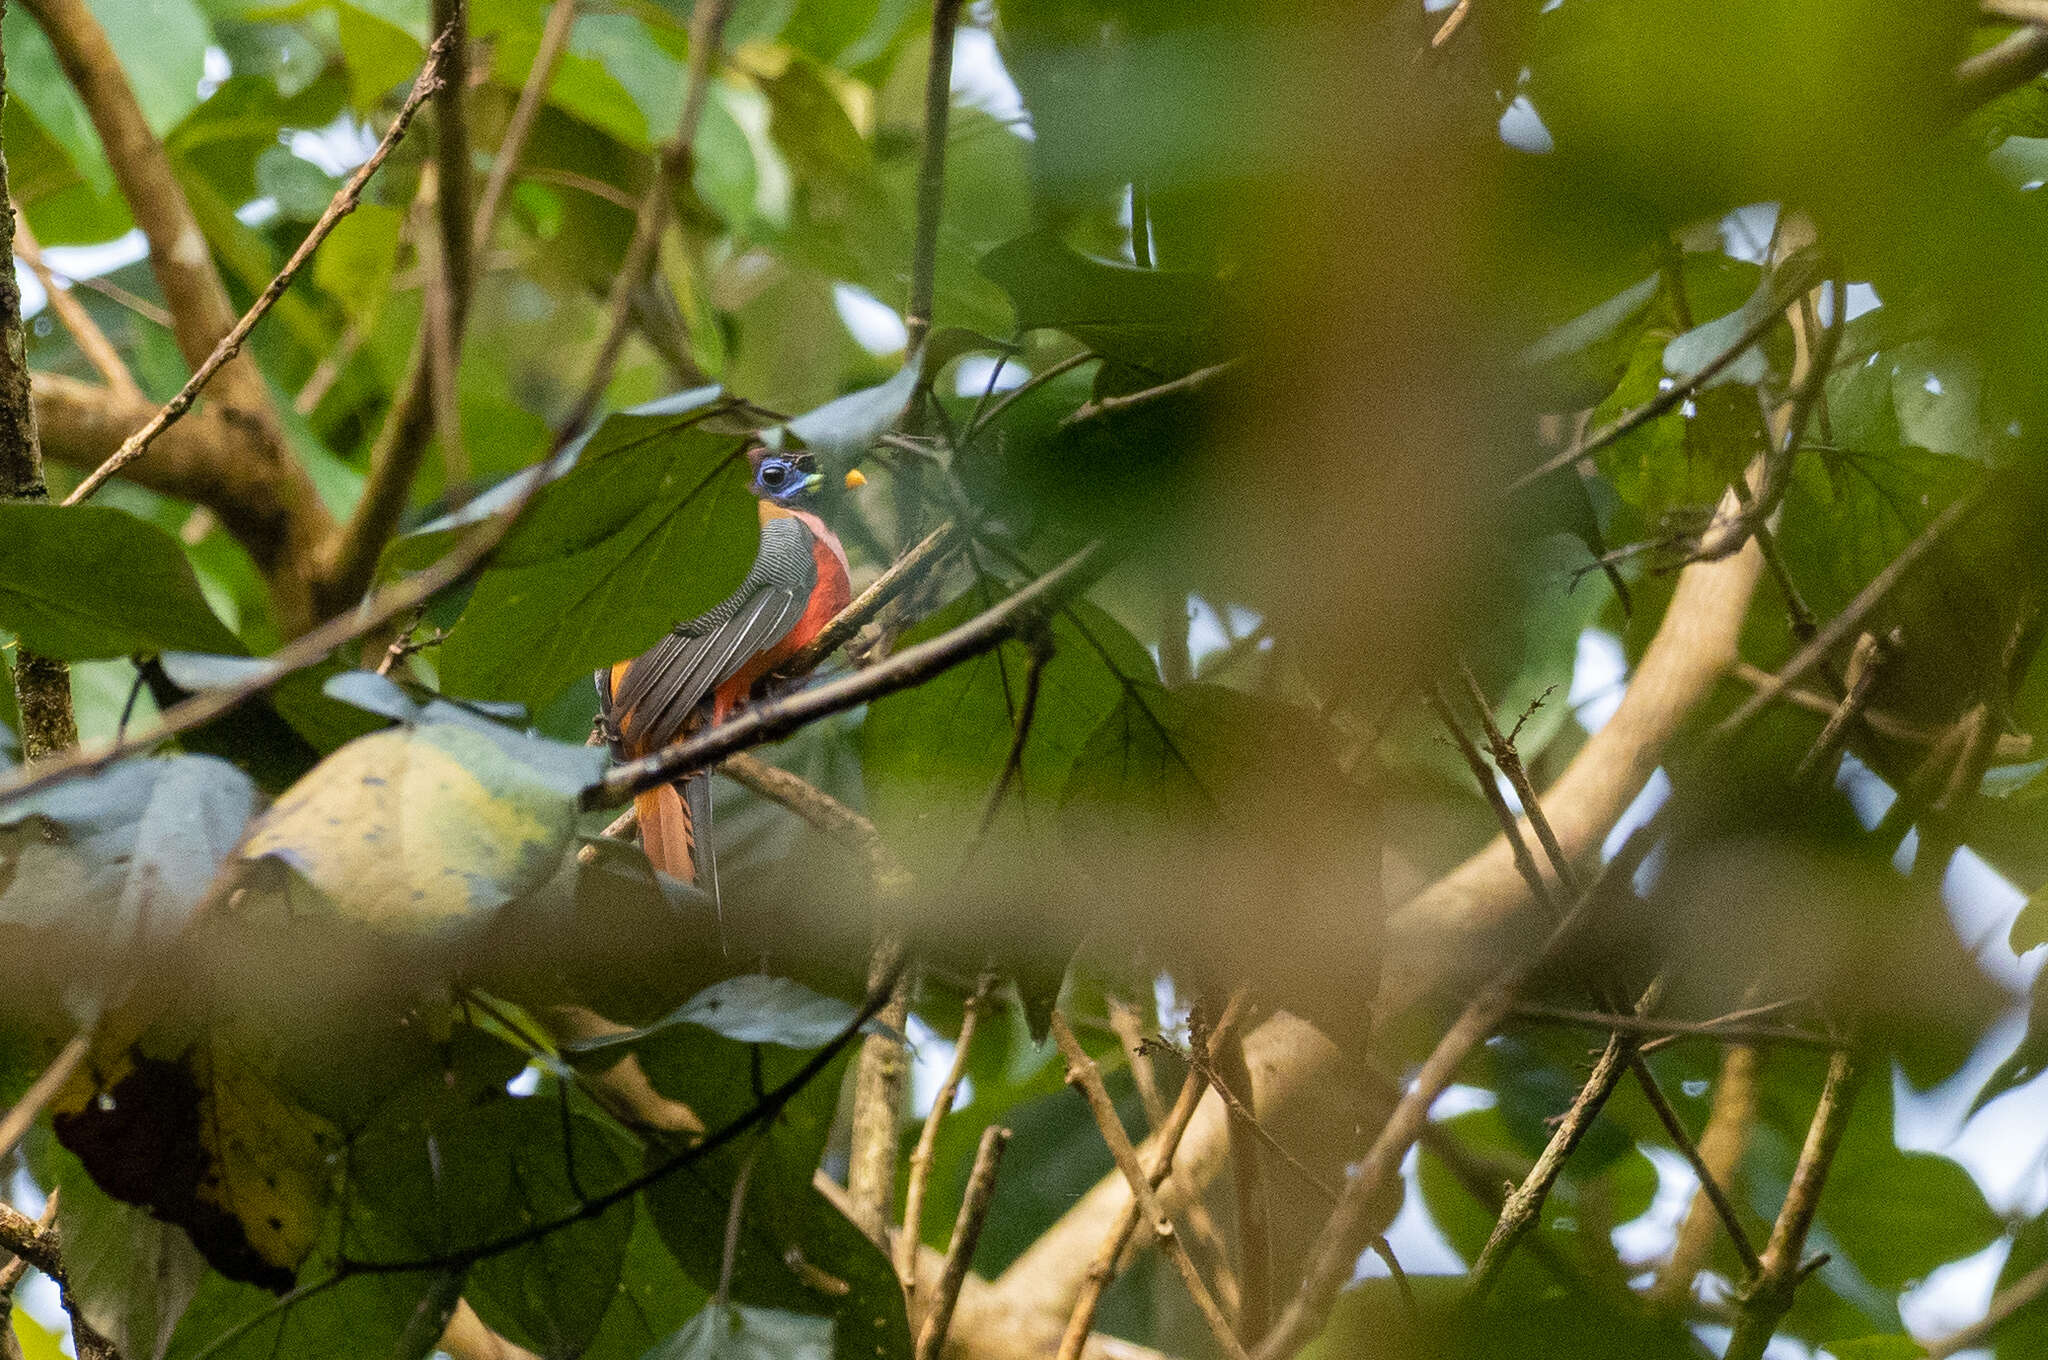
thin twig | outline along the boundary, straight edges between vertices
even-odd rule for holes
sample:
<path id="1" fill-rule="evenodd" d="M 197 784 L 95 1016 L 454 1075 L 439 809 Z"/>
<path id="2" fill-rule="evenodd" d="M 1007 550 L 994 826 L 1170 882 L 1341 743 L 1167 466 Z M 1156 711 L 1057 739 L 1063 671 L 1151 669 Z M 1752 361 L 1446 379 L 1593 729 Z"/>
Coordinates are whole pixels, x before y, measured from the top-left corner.
<path id="1" fill-rule="evenodd" d="M 1055 1360 L 1080 1360 L 1087 1343 L 1101 1299 L 1116 1276 L 1117 1266 L 1139 1221 L 1142 1204 L 1134 1191 L 1083 1274 Z M 1150 1187 L 1162 1185 L 1170 1174 L 1179 1145 L 1209 1085 L 1202 1064 L 1191 1064 L 1174 1104 L 1154 1138 L 1153 1164 L 1145 1177 Z M 1212 1045 L 1233 1032 L 1242 1019 L 1245 1008 L 1244 993 L 1235 994 L 1211 1030 L 1208 1041 Z"/>
<path id="2" fill-rule="evenodd" d="M 906 552 L 853 600 L 813 639 L 780 668 L 782 674 L 801 675 L 811 672 L 854 636 L 891 601 L 923 577 L 924 573 L 957 547 L 964 534 L 954 521 L 947 521 Z"/>
<path id="3" fill-rule="evenodd" d="M 885 1251 L 893 1204 L 910 1065 L 903 1035 L 908 1015 L 908 970 L 904 942 L 892 922 L 884 922 L 872 947 L 869 968 L 870 987 L 886 976 L 896 976 L 896 987 L 879 1016 L 880 1025 L 864 1037 L 856 1064 L 846 1193 L 856 1209 L 854 1221 Z"/>
<path id="4" fill-rule="evenodd" d="M 49 1102 L 70 1078 L 90 1049 L 90 1035 L 82 1033 L 71 1039 L 16 1103 L 0 1119 L 0 1161 L 11 1153 Z"/>
<path id="5" fill-rule="evenodd" d="M 952 1317 L 990 1209 L 997 1171 L 1012 1134 L 1008 1128 L 992 1125 L 983 1131 L 955 1224 L 931 1308 L 918 1337 L 915 1360 L 938 1360 L 950 1328 Z M 904 1236 L 916 1244 L 908 1225 Z"/>
<path id="6" fill-rule="evenodd" d="M 1261 1137 L 1266 1135 L 1250 1105 L 1253 1089 L 1240 1034 L 1234 1033 L 1209 1045 L 1213 1065 L 1209 1077 L 1229 1107 L 1229 1150 L 1233 1168 L 1239 1248 L 1240 1305 L 1237 1311 L 1236 1334 L 1247 1347 L 1257 1345 L 1270 1322 L 1273 1285 L 1272 1236 L 1266 1192 L 1259 1154 Z"/>
<path id="7" fill-rule="evenodd" d="M 1650 1068 L 1631 1044 L 1621 1043 L 1619 1057 L 1661 1119 L 1674 1145 L 1692 1166 L 1712 1204 L 1721 1215 L 1738 1254 L 1753 1271 L 1757 1254 L 1734 1207 L 1700 1156 L 1696 1144 L 1675 1113 Z M 1501 771 L 1515 791 L 1562 887 L 1577 896 L 1580 882 L 1549 825 L 1539 799 L 1510 739 L 1500 732 L 1483 693 L 1467 671 L 1466 678 Z M 1548 882 L 1536 870 L 1518 822 L 1499 791 L 1483 759 L 1455 723 L 1440 689 L 1433 698 L 1440 719 L 1448 726 L 1493 809 L 1533 897 L 1556 920 L 1560 910 Z M 1501 750 L 1509 755 L 1505 763 L 1498 763 Z M 1590 1112 L 1597 1113 L 1602 1094 Z M 1534 1209 L 1540 1213 L 1541 1194 Z M 1596 991 L 1595 1000 L 1606 1002 Z"/>
<path id="8" fill-rule="evenodd" d="M 1728 1043 L 1783 1043 L 1796 1046 L 1832 1050 L 1839 1042 L 1834 1037 L 1790 1026 L 1746 1025 L 1732 1018 L 1691 1021 L 1524 1003 L 1516 1006 L 1511 1014 L 1516 1018 L 1671 1039 L 1698 1038 Z"/>
<path id="9" fill-rule="evenodd" d="M 634 232 L 609 292 L 600 348 L 577 402 L 559 428 L 561 438 L 572 437 L 601 405 L 629 330 L 634 293 L 652 276 L 668 214 L 671 186 L 686 175 L 726 22 L 736 0 L 697 0 L 692 15 L 689 38 L 688 87 L 675 135 L 656 150 L 650 183 L 637 208 Z"/>
<path id="10" fill-rule="evenodd" d="M 1002 395 L 982 416 L 971 423 L 962 435 L 960 443 L 963 447 L 973 442 L 982 431 L 992 426 L 1011 405 L 1083 364 L 1102 357 L 1091 351 L 1084 351 L 1053 363 Z"/>
<path id="11" fill-rule="evenodd" d="M 935 298 L 935 281 L 943 191 L 954 40 L 963 0 L 935 0 L 926 80 L 923 131 L 917 187 L 916 223 L 908 300 L 905 311 L 906 349 L 915 355 L 931 325 Z"/>
<path id="12" fill-rule="evenodd" d="M 723 1309 L 729 1301 L 733 1274 L 737 1261 L 747 1193 L 764 1140 L 757 1138 L 740 1165 L 729 1199 L 717 1285 L 712 1300 L 712 1307 Z"/>
<path id="13" fill-rule="evenodd" d="M 26 263 L 44 289 L 50 308 L 71 335 L 81 355 L 86 358 L 111 392 L 124 400 L 143 400 L 145 396 L 116 348 L 69 287 L 60 284 L 44 258 L 22 209 L 15 205 L 14 254 Z"/>
<path id="14" fill-rule="evenodd" d="M 1630 836 L 1589 887 L 1556 922 L 1541 946 L 1507 963 L 1474 997 L 1436 1046 L 1354 1170 L 1336 1207 L 1312 1246 L 1301 1283 L 1257 1352 L 1256 1360 L 1285 1360 L 1320 1330 L 1363 1249 L 1389 1225 L 1382 1192 L 1398 1173 L 1401 1163 L 1428 1123 L 1428 1109 L 1449 1085 L 1466 1058 L 1501 1025 L 1528 979 L 1570 939 L 1582 918 L 1618 883 L 1627 883 L 1657 840 L 1655 818 Z"/>
<path id="15" fill-rule="evenodd" d="M 1472 1300 L 1484 1300 L 1497 1282 L 1515 1245 L 1540 1219 L 1543 1204 L 1571 1155 L 1626 1071 L 1629 1040 L 1622 1033 L 1611 1033 L 1597 1062 L 1543 1150 L 1534 1167 L 1503 1203 L 1493 1230 L 1469 1274 L 1466 1289 Z"/>
<path id="16" fill-rule="evenodd" d="M 1158 1205 L 1149 1173 L 1142 1165 L 1118 1117 L 1097 1065 L 1086 1053 L 1063 1016 L 1055 1012 L 1050 1030 L 1067 1063 L 1069 1083 L 1080 1087 L 1113 1158 L 1129 1183 L 1138 1214 L 1148 1223 L 1159 1244 L 1179 1272 L 1190 1295 L 1219 1346 L 1233 1360 L 1249 1360 L 1249 1354 L 1200 1275 L 1170 1219 Z"/>
<path id="17" fill-rule="evenodd" d="M 501 208 L 560 61 L 565 52 L 577 17 L 580 0 L 554 0 L 545 21 L 536 55 L 494 155 L 489 174 L 478 200 L 472 234 L 474 252 L 479 259 L 488 247 Z"/>
<path id="18" fill-rule="evenodd" d="M 1698 1142 L 1700 1154 L 1717 1184 L 1735 1184 L 1757 1115 L 1758 1049 L 1740 1044 L 1727 1048 L 1715 1080 L 1713 1101 L 1706 1126 Z M 1659 1267 L 1647 1297 L 1666 1310 L 1675 1311 L 1691 1302 L 1693 1280 L 1709 1256 L 1717 1231 L 1718 1214 L 1701 1182 L 1679 1227 L 1669 1255 Z"/>
<path id="19" fill-rule="evenodd" d="M 445 484 L 458 488 L 469 481 L 469 463 L 462 437 L 457 388 L 459 367 L 474 280 L 471 193 L 472 165 L 465 97 L 468 84 L 468 0 L 431 0 L 435 27 L 454 36 L 446 57 L 444 82 L 434 101 L 436 132 L 436 192 L 432 200 L 438 228 L 426 258 L 426 318 L 421 337 L 426 347 L 433 422 L 439 440 Z"/>
<path id="20" fill-rule="evenodd" d="M 980 1016 L 995 981 L 993 974 L 984 974 L 964 1006 L 953 1061 L 940 1087 L 911 1156 L 904 1203 L 903 1228 L 897 1239 L 897 1271 L 907 1294 L 914 1303 L 916 1253 L 922 1239 L 924 1204 L 935 1159 L 936 1143 L 943 1120 L 949 1114 L 967 1069 Z"/>
<path id="21" fill-rule="evenodd" d="M 26 776 L 0 785 L 0 805 L 63 782 L 99 773 L 117 761 L 221 717 L 292 674 L 322 662 L 338 648 L 378 632 L 445 589 L 485 566 L 547 483 L 540 477 L 528 479 L 518 498 L 501 513 L 478 524 L 432 565 L 375 593 L 353 614 L 332 618 L 292 640 L 266 659 L 265 665 L 234 685 L 200 691 L 160 714 L 156 723 L 144 732 L 43 763 Z"/>
<path id="22" fill-rule="evenodd" d="M 1863 588 L 1842 612 L 1829 620 L 1787 663 L 1712 730 L 1716 740 L 1732 735 L 1805 675 L 1833 649 L 1860 629 L 1868 616 L 1947 535 L 1983 506 L 1998 479 L 1994 474 L 1952 502 Z"/>
<path id="23" fill-rule="evenodd" d="M 1994 1294 L 1982 1319 L 1926 1344 L 1924 1360 L 1943 1360 L 1960 1352 L 1984 1346 L 2005 1323 L 2048 1293 L 2048 1261 L 2044 1261 Z"/>
<path id="24" fill-rule="evenodd" d="M 1762 339 L 1783 319 L 1783 307 L 1775 299 L 1790 300 L 1805 292 L 1822 277 L 1820 262 L 1810 256 L 1795 256 L 1782 264 L 1771 282 L 1774 302 L 1740 332 L 1735 340 L 1694 373 L 1675 379 L 1654 397 L 1577 440 L 1509 484 L 1505 494 L 1512 495 L 1544 477 L 1573 464 L 1607 446 L 1646 423 L 1677 408 L 1698 389 Z"/>
<path id="25" fill-rule="evenodd" d="M 1060 425 L 1063 429 L 1094 419 L 1150 404 L 1165 398 L 1197 391 L 1243 365 L 1244 359 L 1240 357 L 1209 365 L 1167 382 L 1132 392 L 1090 400 L 1061 420 Z"/>
<path id="26" fill-rule="evenodd" d="M 1834 1053 L 1792 1180 L 1754 1278 L 1744 1293 L 1723 1360 L 1760 1360 L 1777 1326 L 1791 1307 L 1795 1291 L 1807 1272 L 1803 1249 L 1836 1150 L 1840 1142 L 1864 1069 L 1851 1050 L 1845 1046 Z"/>
<path id="27" fill-rule="evenodd" d="M 334 227 L 358 206 L 363 189 L 404 135 L 421 103 L 441 87 L 441 69 L 452 47 L 452 33 L 444 30 L 429 49 L 426 62 L 403 104 L 375 150 L 334 196 L 327 208 L 265 290 L 219 342 L 177 394 L 147 424 L 126 439 L 116 451 L 82 481 L 62 503 L 68 507 L 83 502 L 127 463 L 141 456 L 158 435 L 185 414 L 209 379 L 239 353 L 252 329 L 274 305 Z"/>

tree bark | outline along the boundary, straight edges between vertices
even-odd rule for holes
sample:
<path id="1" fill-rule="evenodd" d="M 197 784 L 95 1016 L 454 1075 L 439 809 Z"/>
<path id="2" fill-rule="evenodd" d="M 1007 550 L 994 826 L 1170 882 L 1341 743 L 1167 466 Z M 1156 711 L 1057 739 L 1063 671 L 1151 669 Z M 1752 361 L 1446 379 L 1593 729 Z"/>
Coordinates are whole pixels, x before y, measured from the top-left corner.
<path id="1" fill-rule="evenodd" d="M 15 227 L 12 209 L 0 213 L 0 256 L 9 266 L 0 270 L 0 500 L 38 502 L 48 500 L 26 360 L 19 287 L 12 264 Z M 24 759 L 31 764 L 48 755 L 76 745 L 77 738 L 67 665 L 17 646 L 12 663 L 12 679 L 21 722 Z M 0 205 L 12 204 L 8 191 L 4 144 L 0 144 Z M 0 102 L 4 102 L 6 88 L 5 53 L 0 51 Z M 6 0 L 0 0 L 0 15 L 4 15 Z"/>

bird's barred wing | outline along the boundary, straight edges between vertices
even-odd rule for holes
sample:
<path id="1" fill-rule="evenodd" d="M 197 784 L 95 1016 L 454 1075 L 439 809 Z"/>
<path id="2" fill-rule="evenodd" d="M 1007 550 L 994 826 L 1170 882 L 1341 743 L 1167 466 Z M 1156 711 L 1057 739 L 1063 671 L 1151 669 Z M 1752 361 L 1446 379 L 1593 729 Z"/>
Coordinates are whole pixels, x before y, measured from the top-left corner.
<path id="1" fill-rule="evenodd" d="M 613 687 L 609 671 L 598 673 L 607 724 L 629 752 L 648 753 L 675 740 L 693 711 L 752 658 L 784 639 L 802 618 L 817 580 L 810 530 L 794 519 L 773 519 L 763 526 L 760 552 L 740 590 L 712 612 L 682 624 L 630 665 L 622 681 Z"/>

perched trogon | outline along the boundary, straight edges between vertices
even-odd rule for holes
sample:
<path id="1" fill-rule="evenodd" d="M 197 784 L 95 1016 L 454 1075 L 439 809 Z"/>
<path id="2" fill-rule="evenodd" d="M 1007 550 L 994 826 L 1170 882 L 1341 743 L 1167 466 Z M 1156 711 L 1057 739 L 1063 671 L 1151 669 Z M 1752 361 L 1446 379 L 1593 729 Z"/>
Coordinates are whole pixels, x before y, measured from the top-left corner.
<path id="1" fill-rule="evenodd" d="M 617 759 L 646 756 L 700 727 L 720 721 L 747 698 L 756 685 L 815 638 L 847 604 L 851 595 L 847 560 L 838 538 L 812 510 L 805 508 L 824 481 L 810 454 L 757 448 L 749 451 L 753 493 L 759 498 L 760 544 L 756 560 L 735 594 L 706 614 L 680 623 L 646 654 L 597 672 L 601 724 Z M 708 844 L 699 846 L 709 827 L 709 777 L 701 773 L 635 796 L 643 848 L 655 867 L 684 882 L 700 883 L 715 892 L 715 863 Z M 860 473 L 851 472 L 847 484 L 859 485 Z"/>

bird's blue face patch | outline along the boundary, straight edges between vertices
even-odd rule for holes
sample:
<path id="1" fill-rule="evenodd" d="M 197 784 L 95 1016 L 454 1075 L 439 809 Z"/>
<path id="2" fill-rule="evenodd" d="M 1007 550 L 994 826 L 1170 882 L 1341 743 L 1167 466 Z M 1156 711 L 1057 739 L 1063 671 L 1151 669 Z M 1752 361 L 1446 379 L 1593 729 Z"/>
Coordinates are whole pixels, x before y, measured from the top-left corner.
<path id="1" fill-rule="evenodd" d="M 802 499 L 822 481 L 822 476 L 808 472 L 797 459 L 778 454 L 761 458 L 755 470 L 753 489 L 760 497 L 782 504 L 792 504 Z"/>

